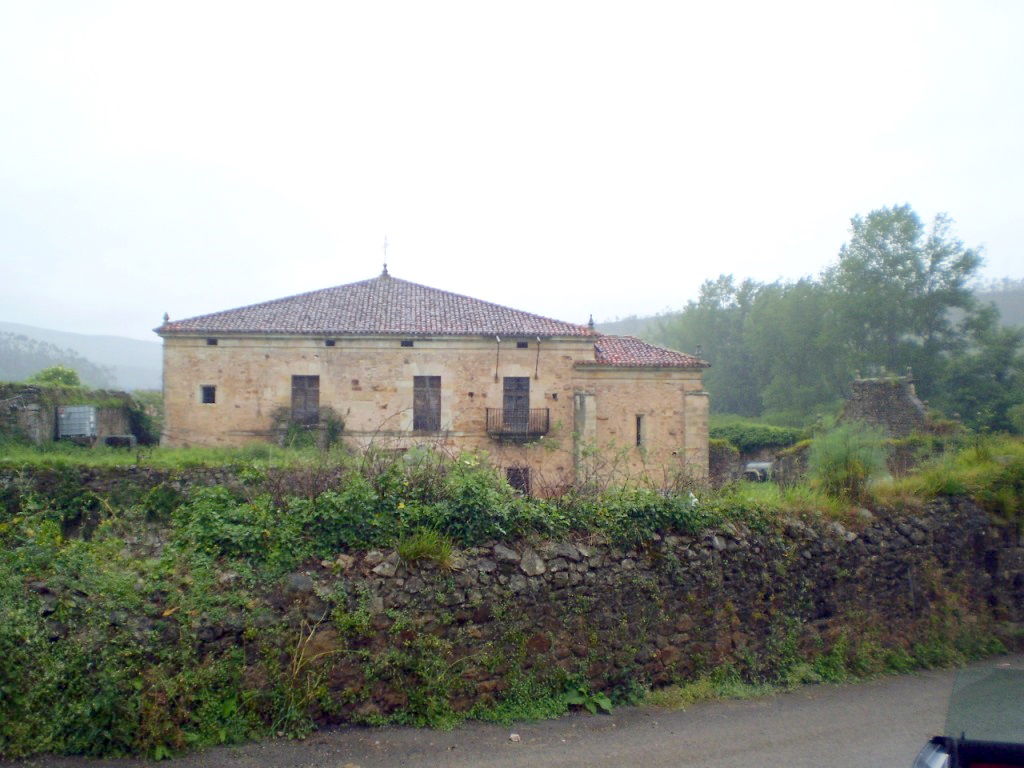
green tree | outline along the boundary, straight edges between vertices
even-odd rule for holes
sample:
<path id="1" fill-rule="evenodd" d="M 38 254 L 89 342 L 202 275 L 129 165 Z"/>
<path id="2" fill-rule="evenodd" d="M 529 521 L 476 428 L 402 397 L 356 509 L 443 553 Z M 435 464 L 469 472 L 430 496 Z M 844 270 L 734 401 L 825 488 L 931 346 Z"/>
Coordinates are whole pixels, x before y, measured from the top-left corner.
<path id="1" fill-rule="evenodd" d="M 27 379 L 27 383 L 48 386 L 73 387 L 80 387 L 81 383 L 79 375 L 76 370 L 62 365 L 55 365 L 50 367 L 43 369 Z"/>
<path id="2" fill-rule="evenodd" d="M 945 414 L 957 414 L 967 426 L 1000 431 L 1015 429 L 1013 408 L 1020 408 L 1024 400 L 1024 356 L 1021 352 L 1024 341 L 1024 329 L 1001 327 L 996 322 L 997 314 L 992 307 L 973 329 L 968 349 L 964 352 L 950 357 L 935 385 L 932 404 Z"/>
<path id="3" fill-rule="evenodd" d="M 750 279 L 737 284 L 731 275 L 721 275 L 715 280 L 708 280 L 702 284 L 698 301 L 692 301 L 678 314 L 663 318 L 651 336 L 657 343 L 694 353 L 700 348 L 700 355 L 713 365 L 705 374 L 706 387 L 713 393 L 712 406 L 715 410 L 755 416 L 760 413 L 762 382 L 757 379 L 753 361 L 749 356 L 745 340 L 746 321 L 762 285 Z"/>
<path id="4" fill-rule="evenodd" d="M 840 251 L 838 263 L 824 274 L 824 282 L 833 294 L 835 317 L 851 369 L 883 366 L 894 372 L 911 365 L 919 372 L 926 388 L 940 373 L 944 355 L 965 350 L 965 335 L 953 320 L 951 310 L 960 309 L 967 323 L 977 309 L 969 284 L 983 262 L 977 250 L 967 248 L 950 233 L 951 219 L 940 213 L 928 230 L 909 205 L 874 210 L 865 217 L 855 216 L 851 221 L 851 239 Z"/>
<path id="5" fill-rule="evenodd" d="M 762 386 L 761 398 L 765 411 L 787 422 L 800 424 L 813 414 L 815 409 L 838 400 L 849 376 L 841 363 L 829 293 L 815 280 L 806 278 L 793 283 L 776 283 L 761 287 L 749 314 L 744 335 L 748 358 L 752 361 Z"/>

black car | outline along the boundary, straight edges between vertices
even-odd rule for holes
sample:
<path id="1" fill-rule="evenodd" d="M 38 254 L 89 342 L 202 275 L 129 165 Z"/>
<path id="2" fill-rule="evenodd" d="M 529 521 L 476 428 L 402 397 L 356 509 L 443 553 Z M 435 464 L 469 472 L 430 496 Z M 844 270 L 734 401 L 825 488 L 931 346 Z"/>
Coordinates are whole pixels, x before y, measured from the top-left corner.
<path id="1" fill-rule="evenodd" d="M 1024 766 L 1024 668 L 1002 662 L 992 667 L 963 669 L 958 673 L 950 699 L 945 735 L 932 738 L 917 756 L 912 768 L 999 768 Z"/>

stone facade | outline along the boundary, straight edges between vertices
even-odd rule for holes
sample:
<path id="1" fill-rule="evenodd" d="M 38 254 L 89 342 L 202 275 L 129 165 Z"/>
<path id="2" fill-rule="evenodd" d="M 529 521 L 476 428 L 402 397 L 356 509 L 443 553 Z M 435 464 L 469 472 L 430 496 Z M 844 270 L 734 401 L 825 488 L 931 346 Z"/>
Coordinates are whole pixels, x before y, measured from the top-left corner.
<path id="1" fill-rule="evenodd" d="M 546 495 L 598 474 L 607 482 L 644 480 L 665 487 L 682 475 L 704 478 L 708 468 L 707 419 L 709 401 L 702 384 L 703 361 L 627 338 L 602 336 L 583 326 L 555 326 L 553 334 L 445 334 L 443 317 L 434 332 L 385 333 L 235 331 L 216 333 L 193 321 L 163 325 L 165 426 L 162 442 L 169 445 L 233 445 L 276 438 L 278 418 L 293 407 L 293 377 L 316 377 L 319 408 L 335 413 L 344 424 L 343 437 L 353 447 L 379 446 L 398 450 L 426 442 L 449 452 L 486 452 L 498 467 L 529 470 L 529 490 Z M 505 383 L 512 377 L 524 388 L 522 401 L 546 426 L 522 438 L 488 430 L 487 409 L 509 409 Z M 439 377 L 440 401 L 438 429 L 415 429 L 415 388 L 416 377 Z M 424 288 L 382 276 L 376 283 Z M 530 326 L 499 318 L 509 330 Z M 497 308 L 524 317 L 529 321 L 536 317 Z M 461 301 L 493 306 L 456 296 Z"/>

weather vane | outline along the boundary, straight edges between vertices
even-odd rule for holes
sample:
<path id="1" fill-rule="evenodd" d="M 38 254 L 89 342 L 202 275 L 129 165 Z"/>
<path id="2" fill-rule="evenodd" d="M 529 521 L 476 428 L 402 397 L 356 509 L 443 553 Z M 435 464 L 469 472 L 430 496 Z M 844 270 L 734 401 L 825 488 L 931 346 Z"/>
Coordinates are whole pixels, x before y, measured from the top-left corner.
<path id="1" fill-rule="evenodd" d="M 386 234 L 385 236 L 383 246 L 384 261 L 383 268 L 383 274 L 386 275 L 388 274 L 387 269 L 387 256 L 388 242 Z"/>

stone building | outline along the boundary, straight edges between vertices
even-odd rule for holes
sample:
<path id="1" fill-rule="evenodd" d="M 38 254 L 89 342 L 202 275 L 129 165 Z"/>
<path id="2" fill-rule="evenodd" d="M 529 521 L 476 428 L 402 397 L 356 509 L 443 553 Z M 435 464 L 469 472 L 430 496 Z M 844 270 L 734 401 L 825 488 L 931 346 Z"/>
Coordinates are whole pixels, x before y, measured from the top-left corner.
<path id="1" fill-rule="evenodd" d="M 183 320 L 164 322 L 156 331 L 164 340 L 165 445 L 229 445 L 277 438 L 284 423 L 323 429 L 331 422 L 353 448 L 374 445 L 400 450 L 424 442 L 452 452 L 485 452 L 515 485 L 539 494 L 552 493 L 572 482 L 651 482 L 663 488 L 681 476 L 705 477 L 708 469 L 708 397 L 702 386 L 703 360 L 628 337 L 602 335 L 590 327 L 559 321 L 394 278 L 385 271 L 377 278 Z"/>

